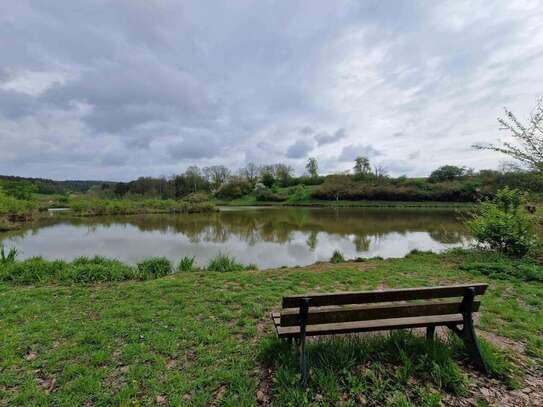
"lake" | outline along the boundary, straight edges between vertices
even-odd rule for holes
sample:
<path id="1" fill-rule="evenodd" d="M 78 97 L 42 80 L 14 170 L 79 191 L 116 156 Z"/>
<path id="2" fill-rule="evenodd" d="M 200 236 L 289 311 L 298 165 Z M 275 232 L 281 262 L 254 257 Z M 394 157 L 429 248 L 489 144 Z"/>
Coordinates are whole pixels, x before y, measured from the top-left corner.
<path id="1" fill-rule="evenodd" d="M 471 241 L 469 234 L 462 224 L 460 217 L 454 210 L 423 208 L 298 208 L 264 207 L 226 207 L 215 213 L 199 214 L 114 216 L 85 218 L 71 217 L 67 214 L 53 213 L 24 229 L 6 234 L 0 234 L 0 240 L 6 247 L 17 247 L 21 259 L 40 255 L 46 258 L 71 260 L 75 257 L 101 255 L 133 263 L 150 256 L 164 256 L 176 262 L 183 256 L 194 256 L 199 265 L 204 265 L 219 252 L 235 257 L 239 262 L 256 264 L 261 268 L 312 264 L 317 261 L 328 260 L 336 248 L 347 258 L 364 257 L 403 257 L 413 249 L 441 251 L 449 248 L 468 245 Z"/>

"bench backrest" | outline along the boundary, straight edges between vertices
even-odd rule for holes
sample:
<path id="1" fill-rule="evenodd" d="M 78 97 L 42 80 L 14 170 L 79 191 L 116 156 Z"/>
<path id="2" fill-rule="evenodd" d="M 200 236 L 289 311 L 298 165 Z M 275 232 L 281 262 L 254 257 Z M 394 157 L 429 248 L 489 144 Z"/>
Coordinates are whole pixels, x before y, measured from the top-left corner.
<path id="1" fill-rule="evenodd" d="M 487 284 L 468 284 L 449 286 L 400 289 L 395 289 L 379 291 L 370 291 L 309 294 L 285 297 L 283 299 L 280 320 L 282 327 L 300 325 L 300 311 L 303 304 L 308 299 L 309 310 L 306 325 L 350 322 L 370 320 L 456 314 L 468 311 L 473 312 L 479 311 L 480 301 L 472 301 L 474 296 L 484 294 L 487 288 Z M 469 297 L 469 304 L 465 301 Z"/>

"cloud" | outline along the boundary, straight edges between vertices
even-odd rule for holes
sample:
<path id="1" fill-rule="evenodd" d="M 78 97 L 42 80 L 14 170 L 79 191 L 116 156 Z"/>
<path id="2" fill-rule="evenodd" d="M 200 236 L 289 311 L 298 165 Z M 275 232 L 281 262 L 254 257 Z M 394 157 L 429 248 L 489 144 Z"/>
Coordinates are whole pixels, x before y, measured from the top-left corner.
<path id="1" fill-rule="evenodd" d="M 182 141 L 171 144 L 166 147 L 170 156 L 175 159 L 183 159 L 196 160 L 217 157 L 221 152 L 221 147 L 213 136 L 192 133 L 190 136 L 185 136 Z"/>
<path id="2" fill-rule="evenodd" d="M 309 141 L 303 140 L 298 140 L 288 147 L 286 154 L 287 158 L 297 159 L 306 157 L 309 152 L 313 149 L 313 143 Z"/>
<path id="3" fill-rule="evenodd" d="M 303 172 L 302 159 L 310 153 L 318 159 L 322 171 L 333 172 L 347 169 L 356 155 L 366 155 L 384 162 L 401 163 L 388 170 L 422 176 L 446 162 L 476 168 L 497 167 L 504 157 L 496 153 L 469 150 L 473 142 L 496 142 L 499 127 L 495 119 L 506 106 L 524 118 L 543 89 L 541 44 L 543 40 L 543 5 L 537 1 L 497 0 L 492 7 L 467 1 L 390 3 L 373 0 L 362 2 L 349 1 L 253 2 L 233 0 L 221 5 L 209 0 L 183 2 L 95 2 L 84 7 L 67 0 L 44 3 L 33 0 L 22 0 L 3 6 L 0 22 L 0 44 L 0 173 L 61 178 L 129 179 L 141 175 L 169 174 L 182 171 L 189 165 L 223 164 L 235 168 L 250 160 L 260 163 L 286 162 Z"/>
<path id="4" fill-rule="evenodd" d="M 354 161 L 358 156 L 363 156 L 369 159 L 373 158 L 377 156 L 382 155 L 382 152 L 376 149 L 370 145 L 355 145 L 351 144 L 351 145 L 346 146 L 342 149 L 341 153 L 338 158 L 340 161 L 349 162 Z"/>
<path id="5" fill-rule="evenodd" d="M 315 139 L 319 146 L 336 142 L 347 137 L 347 135 L 345 129 L 339 129 L 334 132 L 335 133 L 330 134 L 326 132 L 322 132 L 316 135 Z"/>

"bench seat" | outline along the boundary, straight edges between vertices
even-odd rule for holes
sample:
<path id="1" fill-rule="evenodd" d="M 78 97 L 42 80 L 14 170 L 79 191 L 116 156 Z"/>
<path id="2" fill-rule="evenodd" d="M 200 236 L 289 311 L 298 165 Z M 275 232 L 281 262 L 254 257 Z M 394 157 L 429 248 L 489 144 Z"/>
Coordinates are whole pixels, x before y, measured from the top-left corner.
<path id="1" fill-rule="evenodd" d="M 345 334 L 349 333 L 366 332 L 397 329 L 418 328 L 433 326 L 448 326 L 452 324 L 460 324 L 464 321 L 462 314 L 455 314 L 453 315 L 444 315 L 400 318 L 393 318 L 382 320 L 372 320 L 327 324 L 307 325 L 306 332 L 306 336 Z M 300 326 L 280 327 L 280 313 L 273 313 L 272 317 L 277 335 L 281 338 L 298 338 L 300 334 Z"/>

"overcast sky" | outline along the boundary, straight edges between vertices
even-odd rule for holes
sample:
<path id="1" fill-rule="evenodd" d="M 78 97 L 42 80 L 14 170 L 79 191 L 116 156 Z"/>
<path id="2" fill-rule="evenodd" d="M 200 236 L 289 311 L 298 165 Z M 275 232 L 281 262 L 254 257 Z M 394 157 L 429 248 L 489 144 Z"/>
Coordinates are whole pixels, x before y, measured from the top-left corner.
<path id="1" fill-rule="evenodd" d="M 235 169 L 251 161 L 260 164 L 287 162 L 300 173 L 308 156 L 316 157 L 323 174 L 349 169 L 355 156 L 363 154 L 395 175 L 426 175 L 434 168 L 447 163 L 477 168 L 496 168 L 503 159 L 499 154 L 474 151 L 469 147 L 475 142 L 492 142 L 503 136 L 496 120 L 506 106 L 525 118 L 543 91 L 543 1 L 530 1 L 329 1 L 269 1 L 58 0 L 3 0 L 0 12 L 0 174 L 72 179 L 128 180 L 143 175 L 169 175 L 183 171 L 189 165 L 223 164 Z"/>

